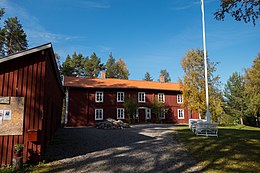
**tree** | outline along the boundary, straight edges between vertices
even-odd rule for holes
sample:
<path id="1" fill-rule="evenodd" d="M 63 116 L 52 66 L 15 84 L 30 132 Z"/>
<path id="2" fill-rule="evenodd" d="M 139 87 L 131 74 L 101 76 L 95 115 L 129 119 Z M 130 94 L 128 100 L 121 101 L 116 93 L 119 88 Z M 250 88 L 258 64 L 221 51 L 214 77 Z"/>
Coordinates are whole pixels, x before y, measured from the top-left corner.
<path id="1" fill-rule="evenodd" d="M 148 81 L 153 81 L 153 79 L 149 72 L 147 72 L 146 71 L 145 76 L 143 80 Z"/>
<path id="2" fill-rule="evenodd" d="M 72 66 L 72 61 L 70 56 L 68 55 L 67 54 L 66 60 L 62 63 L 61 67 L 61 71 L 60 69 L 62 75 L 67 76 L 75 76 L 74 73 L 74 68 Z"/>
<path id="3" fill-rule="evenodd" d="M 225 16 L 225 14 L 230 14 L 235 20 L 239 21 L 243 20 L 245 23 L 250 22 L 251 22 L 255 25 L 256 24 L 256 20 L 259 18 L 260 14 L 260 0 L 221 0 L 220 9 L 217 10 L 214 14 L 216 19 L 219 20 L 224 20 Z"/>
<path id="4" fill-rule="evenodd" d="M 0 57 L 4 56 L 5 54 L 4 49 L 3 48 L 5 39 L 5 35 L 1 27 L 0 30 L 0 49 L 1 47 L 0 53 Z M 5 12 L 4 9 L 4 8 L 0 8 L 0 21 L 3 16 Z"/>
<path id="5" fill-rule="evenodd" d="M 105 68 L 106 66 L 106 77 L 109 78 L 116 78 L 116 69 L 115 71 L 116 67 L 116 61 L 114 57 L 113 58 L 112 53 L 110 53 L 109 58 L 106 63 Z"/>
<path id="6" fill-rule="evenodd" d="M 0 46 L 1 44 L 1 51 L 2 55 L 10 55 L 20 51 L 24 50 L 28 47 L 27 38 L 26 34 L 22 28 L 22 26 L 20 23 L 20 22 L 17 17 L 12 17 L 14 18 L 8 18 L 4 23 L 4 27 L 2 28 L 0 33 L 1 37 Z M 0 13 L 3 14 L 1 11 Z"/>
<path id="7" fill-rule="evenodd" d="M 72 54 L 71 65 L 73 69 L 73 72 L 74 76 L 80 77 L 84 77 L 85 76 L 84 65 L 86 58 L 80 53 L 77 54 L 75 51 L 73 55 Z"/>
<path id="8" fill-rule="evenodd" d="M 84 67 L 85 59 L 82 54 L 74 52 L 71 58 L 68 54 L 66 60 L 62 63 L 61 68 L 61 74 L 65 76 L 71 76 L 80 77 L 84 77 L 85 75 L 84 71 Z"/>
<path id="9" fill-rule="evenodd" d="M 118 61 L 116 63 L 116 70 L 115 68 L 116 74 L 116 78 L 119 79 L 128 79 L 129 75 L 129 72 L 126 66 L 126 64 L 121 57 L 120 57 Z"/>
<path id="10" fill-rule="evenodd" d="M 223 106 L 225 113 L 235 118 L 236 122 L 239 122 L 239 120 L 242 125 L 243 123 L 243 119 L 246 114 L 247 106 L 246 98 L 245 93 L 245 82 L 243 76 L 236 72 L 231 75 L 226 84 L 224 90 L 224 106 Z"/>
<path id="11" fill-rule="evenodd" d="M 256 59 L 253 62 L 253 64 L 251 68 L 246 69 L 245 82 L 246 94 L 249 100 L 248 105 L 249 110 L 248 108 L 250 114 L 254 116 L 256 121 L 256 125 L 259 126 L 260 108 L 260 51 L 257 55 Z"/>
<path id="12" fill-rule="evenodd" d="M 84 66 L 85 73 L 85 77 L 90 78 L 97 78 L 99 75 L 100 71 L 104 69 L 104 65 L 102 64 L 101 63 L 100 57 L 99 59 L 94 52 L 93 52 L 91 56 L 89 57 L 91 58 L 86 58 Z"/>
<path id="13" fill-rule="evenodd" d="M 204 58 L 203 51 L 198 49 L 193 51 L 193 49 L 188 51 L 182 59 L 182 67 L 185 73 L 182 80 L 180 82 L 182 89 L 183 95 L 184 107 L 186 107 L 191 111 L 200 113 L 202 117 L 205 115 L 206 111 L 205 85 L 204 62 Z M 219 84 L 220 84 L 219 80 L 219 76 L 214 76 L 214 72 L 216 71 L 216 67 L 217 63 L 213 63 L 208 60 L 208 82 L 209 100 L 210 110 L 211 116 L 213 121 L 217 121 L 218 117 L 222 112 L 222 96 L 221 92 L 218 88 Z"/>
<path id="14" fill-rule="evenodd" d="M 125 102 L 123 104 L 124 108 L 125 106 L 126 112 L 128 115 L 128 120 L 130 123 L 134 123 L 134 121 L 138 105 L 138 104 L 135 99 L 126 98 Z"/>
<path id="15" fill-rule="evenodd" d="M 171 80 L 170 76 L 167 70 L 165 69 L 160 71 L 160 76 L 164 76 L 165 78 L 165 82 L 170 82 Z M 159 79 L 158 81 L 160 81 Z"/>

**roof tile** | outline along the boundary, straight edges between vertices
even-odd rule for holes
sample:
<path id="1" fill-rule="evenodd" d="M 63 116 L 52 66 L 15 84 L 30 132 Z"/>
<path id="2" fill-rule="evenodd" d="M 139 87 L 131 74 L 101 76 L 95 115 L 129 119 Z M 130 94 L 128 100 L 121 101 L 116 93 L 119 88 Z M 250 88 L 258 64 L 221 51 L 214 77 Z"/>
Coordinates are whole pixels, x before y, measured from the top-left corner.
<path id="1" fill-rule="evenodd" d="M 135 89 L 133 88 L 140 89 L 148 89 L 163 90 L 176 91 L 180 91 L 180 84 L 178 83 L 169 82 L 165 83 L 151 81 L 137 80 L 130 80 L 118 79 L 108 78 L 104 79 L 98 78 L 88 79 L 90 78 L 71 77 L 65 76 L 64 79 L 64 86 L 69 87 L 89 88 L 124 88 L 124 89 L 128 88 Z"/>

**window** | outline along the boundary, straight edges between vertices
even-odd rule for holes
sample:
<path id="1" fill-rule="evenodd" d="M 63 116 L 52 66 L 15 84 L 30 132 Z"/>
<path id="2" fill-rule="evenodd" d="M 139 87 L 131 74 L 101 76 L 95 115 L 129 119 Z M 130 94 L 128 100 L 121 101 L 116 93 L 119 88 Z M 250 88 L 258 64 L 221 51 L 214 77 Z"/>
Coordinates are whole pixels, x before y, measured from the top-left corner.
<path id="1" fill-rule="evenodd" d="M 138 92 L 138 102 L 140 102 L 144 103 L 145 101 L 145 92 Z"/>
<path id="2" fill-rule="evenodd" d="M 117 102 L 124 102 L 124 92 L 117 92 Z"/>
<path id="3" fill-rule="evenodd" d="M 124 108 L 117 108 L 117 119 L 124 119 L 125 115 L 124 117 L 124 111 L 125 113 Z"/>
<path id="4" fill-rule="evenodd" d="M 182 109 L 178 109 L 178 119 L 184 119 L 184 110 Z"/>
<path id="5" fill-rule="evenodd" d="M 95 99 L 96 102 L 103 102 L 103 92 L 98 92 L 100 91 L 96 92 Z"/>
<path id="6" fill-rule="evenodd" d="M 165 119 L 165 108 L 164 110 L 163 108 L 159 110 L 159 119 Z"/>
<path id="7" fill-rule="evenodd" d="M 151 109 L 150 108 L 146 108 L 146 119 L 151 119 Z"/>
<path id="8" fill-rule="evenodd" d="M 164 93 L 158 93 L 158 101 L 164 103 L 165 101 L 165 97 Z"/>
<path id="9" fill-rule="evenodd" d="M 183 99 L 181 94 L 178 94 L 177 97 L 177 103 L 183 103 Z"/>
<path id="10" fill-rule="evenodd" d="M 103 109 L 95 109 L 95 120 L 103 120 Z"/>

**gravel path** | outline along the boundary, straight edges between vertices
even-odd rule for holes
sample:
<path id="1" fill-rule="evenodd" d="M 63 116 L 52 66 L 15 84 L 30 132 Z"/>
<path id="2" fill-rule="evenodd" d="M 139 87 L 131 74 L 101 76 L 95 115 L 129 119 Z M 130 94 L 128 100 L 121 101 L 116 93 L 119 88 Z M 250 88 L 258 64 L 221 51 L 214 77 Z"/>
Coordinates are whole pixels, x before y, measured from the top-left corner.
<path id="1" fill-rule="evenodd" d="M 92 127 L 80 128 L 69 128 L 59 129 L 55 136 L 53 144 L 48 147 L 46 152 L 45 159 L 48 161 L 56 161 L 48 163 L 52 165 L 54 169 L 50 172 L 62 172 L 66 173 L 75 172 L 91 172 L 114 173 L 131 173 L 174 172 L 199 172 L 199 168 L 197 167 L 195 162 L 182 145 L 178 143 L 173 134 L 175 127 L 172 125 L 160 124 L 145 124 L 143 125 L 135 125 L 128 129 L 105 130 L 97 129 Z"/>

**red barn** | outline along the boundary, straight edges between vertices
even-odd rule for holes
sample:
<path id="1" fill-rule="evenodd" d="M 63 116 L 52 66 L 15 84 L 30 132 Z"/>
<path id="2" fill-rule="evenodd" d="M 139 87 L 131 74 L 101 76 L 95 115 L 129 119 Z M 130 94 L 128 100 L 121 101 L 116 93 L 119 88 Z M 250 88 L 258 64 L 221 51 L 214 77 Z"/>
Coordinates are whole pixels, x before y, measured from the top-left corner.
<path id="1" fill-rule="evenodd" d="M 40 159 L 41 156 L 57 128 L 60 126 L 62 109 L 62 105 L 64 94 L 54 54 L 51 43 L 32 48 L 6 57 L 0 58 L 0 111 L 6 115 L 0 115 L 0 165 L 11 164 L 13 156 L 14 146 L 16 144 L 24 144 L 23 155 L 23 162 L 30 160 Z"/>
<path id="2" fill-rule="evenodd" d="M 134 117 L 137 123 L 151 122 L 174 123 L 188 123 L 190 118 L 198 118 L 198 114 L 189 115 L 187 110 L 182 107 L 183 104 L 182 99 L 182 92 L 178 83 L 167 83 L 163 81 L 157 82 L 138 80 L 128 80 L 105 78 L 104 73 L 101 78 L 91 79 L 75 77 L 64 77 L 64 85 L 66 89 L 66 102 L 67 106 L 65 122 L 69 126 L 79 126 L 94 125 L 98 122 L 109 118 L 120 119 L 127 123 L 128 117 L 124 105 L 125 99 L 132 99 L 138 104 L 135 116 Z M 153 106 L 155 102 L 159 103 L 164 106 L 162 108 L 154 112 Z"/>

